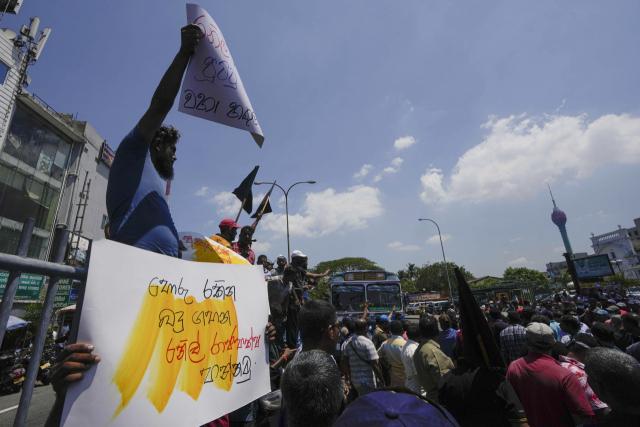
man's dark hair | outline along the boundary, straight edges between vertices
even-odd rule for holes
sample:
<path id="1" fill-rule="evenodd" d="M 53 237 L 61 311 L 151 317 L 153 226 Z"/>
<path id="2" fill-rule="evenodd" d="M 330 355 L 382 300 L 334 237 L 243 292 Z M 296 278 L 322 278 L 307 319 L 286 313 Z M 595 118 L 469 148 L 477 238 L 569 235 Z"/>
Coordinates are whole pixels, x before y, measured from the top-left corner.
<path id="1" fill-rule="evenodd" d="M 298 355 L 289 363 L 281 379 L 281 390 L 289 427 L 328 427 L 332 426 L 343 408 L 344 389 L 341 375 L 332 357 L 324 351 L 318 350 L 312 350 Z"/>
<path id="2" fill-rule="evenodd" d="M 601 385 L 615 400 L 616 406 L 622 407 L 633 408 L 637 407 L 638 403 L 638 390 L 640 390 L 640 366 L 636 360 L 631 356 L 625 353 L 611 349 L 600 347 L 591 349 L 586 353 L 585 364 L 585 370 L 588 376 L 589 383 L 595 381 Z M 614 402 L 606 402 L 611 405 Z"/>
<path id="3" fill-rule="evenodd" d="M 347 329 L 349 333 L 350 334 L 351 334 L 355 333 L 356 329 L 356 322 L 350 319 L 345 319 L 343 322 L 344 325 Z"/>
<path id="4" fill-rule="evenodd" d="M 502 315 L 501 311 L 499 308 L 495 307 L 489 310 L 489 314 L 492 319 L 496 320 L 501 319 Z"/>
<path id="5" fill-rule="evenodd" d="M 591 328 L 591 332 L 593 336 L 597 338 L 600 342 L 613 343 L 615 342 L 615 332 L 612 327 L 604 323 L 595 323 Z"/>
<path id="6" fill-rule="evenodd" d="M 264 258 L 264 259 L 268 259 L 268 257 L 267 256 L 263 254 L 264 255 L 259 255 L 257 258 L 257 262 L 260 263 L 260 260 Z"/>
<path id="7" fill-rule="evenodd" d="M 597 339 L 592 336 L 588 334 L 581 333 L 581 334 L 576 334 L 568 348 L 572 352 L 581 354 L 585 353 L 588 349 L 602 347 L 601 343 Z"/>
<path id="8" fill-rule="evenodd" d="M 536 314 L 531 317 L 531 322 L 534 323 L 542 323 L 548 325 L 546 326 L 550 326 L 550 321 L 547 316 L 539 314 Z"/>
<path id="9" fill-rule="evenodd" d="M 553 312 L 553 318 L 556 319 L 561 319 L 563 317 L 563 313 L 561 311 L 557 310 L 556 310 L 554 311 Z"/>
<path id="10" fill-rule="evenodd" d="M 169 125 L 162 124 L 159 128 L 154 135 L 152 141 L 157 144 L 165 144 L 167 143 L 176 144 L 180 138 L 180 134 L 178 130 Z"/>
<path id="11" fill-rule="evenodd" d="M 398 320 L 394 320 L 390 322 L 390 332 L 394 335 L 402 335 L 404 331 L 403 328 L 402 322 Z"/>
<path id="12" fill-rule="evenodd" d="M 321 300 L 312 300 L 303 305 L 298 314 L 298 325 L 301 339 L 303 343 L 307 343 L 313 345 L 320 342 L 328 326 L 335 324 L 337 318 L 334 306 L 329 302 Z"/>
<path id="13" fill-rule="evenodd" d="M 572 329 L 576 329 L 580 330 L 581 326 L 579 320 L 574 317 L 569 315 L 564 315 L 566 316 L 562 316 L 561 321 L 560 323 L 564 323 L 570 326 L 571 326 Z"/>
<path id="14" fill-rule="evenodd" d="M 636 313 L 628 313 L 621 316 L 623 324 L 635 325 L 636 327 L 640 327 L 640 315 Z"/>
<path id="15" fill-rule="evenodd" d="M 167 150 L 168 146 L 176 144 L 180 136 L 179 132 L 171 126 L 161 125 L 155 134 L 150 145 L 150 151 L 153 165 L 162 179 L 167 180 L 173 179 L 174 175 L 173 161 L 173 153 Z M 157 151 L 155 147 L 161 148 Z"/>
<path id="16" fill-rule="evenodd" d="M 403 327 L 403 331 L 407 332 L 409 328 L 412 323 L 411 321 L 407 320 L 406 320 L 402 322 Z"/>
<path id="17" fill-rule="evenodd" d="M 449 329 L 451 326 L 451 318 L 450 316 L 446 314 L 441 314 L 438 320 L 443 330 Z"/>
<path id="18" fill-rule="evenodd" d="M 577 313 L 575 309 L 573 307 L 569 307 L 569 308 L 564 309 L 564 315 L 573 315 L 570 313 Z"/>
<path id="19" fill-rule="evenodd" d="M 411 323 L 407 331 L 407 338 L 412 339 L 410 340 L 417 341 L 420 337 L 420 329 L 418 324 L 416 323 Z"/>
<path id="20" fill-rule="evenodd" d="M 521 318 L 519 313 L 516 311 L 510 311 L 507 313 L 508 323 L 511 325 L 515 324 L 519 324 L 521 322 Z"/>
<path id="21" fill-rule="evenodd" d="M 438 322 L 435 317 L 429 316 L 425 316 L 420 319 L 419 324 L 419 328 L 421 336 L 425 338 L 435 337 L 439 335 Z"/>

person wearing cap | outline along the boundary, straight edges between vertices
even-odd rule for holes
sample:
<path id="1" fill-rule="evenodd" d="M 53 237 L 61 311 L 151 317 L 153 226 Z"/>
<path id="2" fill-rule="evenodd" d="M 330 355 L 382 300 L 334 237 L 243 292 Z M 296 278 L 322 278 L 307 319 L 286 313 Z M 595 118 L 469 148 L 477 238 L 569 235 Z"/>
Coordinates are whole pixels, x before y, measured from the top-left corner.
<path id="1" fill-rule="evenodd" d="M 223 219 L 219 225 L 220 233 L 211 236 L 210 239 L 232 250 L 231 242 L 235 240 L 237 233 L 237 229 L 243 229 L 236 222 L 231 219 Z"/>
<path id="2" fill-rule="evenodd" d="M 595 311 L 597 318 L 594 324 L 602 323 L 606 323 L 608 319 L 609 321 L 610 319 L 610 315 L 607 311 L 602 309 L 599 309 Z"/>
<path id="3" fill-rule="evenodd" d="M 588 377 L 584 369 L 584 363 L 588 349 L 603 347 L 595 338 L 587 334 L 580 334 L 571 341 L 568 348 L 569 352 L 566 356 L 560 354 L 559 359 L 561 365 L 573 373 L 578 379 L 582 387 L 586 397 L 594 413 L 599 421 L 603 420 L 606 415 L 610 410 L 607 404 L 601 401 L 588 384 Z"/>
<path id="4" fill-rule="evenodd" d="M 438 382 L 445 374 L 454 368 L 452 360 L 441 351 L 440 346 L 437 342 L 439 333 L 438 322 L 434 317 L 426 316 L 420 319 L 419 324 L 421 339 L 419 347 L 415 351 L 413 358 L 417 374 L 421 385 L 427 397 L 437 402 L 438 400 Z"/>
<path id="5" fill-rule="evenodd" d="M 330 272 L 329 268 L 322 274 L 315 274 L 307 271 L 307 256 L 297 249 L 291 253 L 291 264 L 285 267 L 283 277 L 283 282 L 285 286 L 292 285 L 289 301 L 286 327 L 287 341 L 286 345 L 290 348 L 294 348 L 298 347 L 298 330 L 297 326 L 298 322 L 298 313 L 303 303 L 302 296 L 305 286 L 305 278 L 321 278 L 327 276 Z"/>
<path id="6" fill-rule="evenodd" d="M 632 357 L 627 354 L 604 348 L 595 348 L 588 351 L 585 358 L 585 371 L 588 376 L 588 383 L 598 397 L 609 405 L 611 411 L 602 422 L 598 423 L 597 427 L 638 427 L 640 418 L 639 392 L 640 388 L 640 364 Z"/>
<path id="7" fill-rule="evenodd" d="M 532 427 L 561 427 L 574 425 L 572 414 L 578 416 L 582 423 L 591 422 L 594 414 L 577 377 L 551 357 L 551 350 L 555 342 L 553 330 L 548 326 L 542 323 L 532 322 L 526 329 L 526 339 L 531 351 L 528 355 L 513 362 L 509 366 L 506 376 L 519 395 L 526 414 Z"/>

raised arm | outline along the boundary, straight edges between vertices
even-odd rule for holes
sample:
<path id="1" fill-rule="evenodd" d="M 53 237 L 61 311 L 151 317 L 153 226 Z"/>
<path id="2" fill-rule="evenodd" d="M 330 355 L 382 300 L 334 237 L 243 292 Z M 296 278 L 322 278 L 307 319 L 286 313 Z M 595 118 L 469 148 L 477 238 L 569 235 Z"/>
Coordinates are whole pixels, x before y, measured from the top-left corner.
<path id="1" fill-rule="evenodd" d="M 389 320 L 393 320 L 393 316 L 395 312 L 396 308 L 397 307 L 393 306 L 392 310 L 388 317 L 389 317 Z"/>
<path id="2" fill-rule="evenodd" d="M 367 313 L 370 303 L 368 300 L 365 302 L 363 314 L 361 317 L 361 319 L 366 320 L 367 318 Z"/>
<path id="3" fill-rule="evenodd" d="M 255 222 L 251 225 L 252 231 L 252 233 L 255 233 L 256 228 L 263 215 L 262 213 L 258 213 Z"/>
<path id="4" fill-rule="evenodd" d="M 150 141 L 163 122 L 172 107 L 181 85 L 182 77 L 187 67 L 191 55 L 195 52 L 195 48 L 202 34 L 200 27 L 194 24 L 189 24 L 181 29 L 181 45 L 178 53 L 165 73 L 156 90 L 151 101 L 150 107 L 140 120 L 138 124 L 141 135 L 146 141 Z"/>
<path id="5" fill-rule="evenodd" d="M 326 276 L 330 273 L 330 269 L 326 269 L 325 273 L 320 274 L 316 274 L 307 272 L 305 276 L 307 278 L 321 278 Z"/>

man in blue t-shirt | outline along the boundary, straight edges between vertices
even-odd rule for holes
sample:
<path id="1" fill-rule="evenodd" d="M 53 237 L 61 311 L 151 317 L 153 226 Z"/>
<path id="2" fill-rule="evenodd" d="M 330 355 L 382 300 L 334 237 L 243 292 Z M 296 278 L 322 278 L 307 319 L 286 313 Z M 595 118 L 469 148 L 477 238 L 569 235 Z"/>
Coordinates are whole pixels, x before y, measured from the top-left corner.
<path id="1" fill-rule="evenodd" d="M 171 109 L 180 88 L 182 77 L 202 33 L 198 25 L 191 24 L 181 29 L 181 48 L 164 75 L 154 94 L 149 108 L 132 131 L 123 140 L 116 151 L 115 159 L 111 168 L 106 197 L 106 201 L 110 227 L 109 232 L 112 240 L 154 252 L 176 257 L 179 255 L 179 237 L 170 214 L 165 195 L 166 181 L 173 178 L 173 164 L 176 160 L 176 144 L 180 136 L 175 128 L 161 124 Z"/>

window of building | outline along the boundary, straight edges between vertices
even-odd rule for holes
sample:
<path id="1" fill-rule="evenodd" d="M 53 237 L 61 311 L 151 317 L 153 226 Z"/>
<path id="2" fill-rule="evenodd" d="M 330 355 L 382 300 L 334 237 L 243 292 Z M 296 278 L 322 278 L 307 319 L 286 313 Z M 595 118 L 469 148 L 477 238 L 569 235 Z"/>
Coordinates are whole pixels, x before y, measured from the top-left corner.
<path id="1" fill-rule="evenodd" d="M 103 215 L 101 227 L 102 231 L 103 230 L 105 229 L 106 225 L 109 221 L 109 219 L 107 215 Z"/>
<path id="2" fill-rule="evenodd" d="M 616 259 L 616 255 L 615 252 L 612 251 L 611 253 L 612 259 Z"/>
<path id="3" fill-rule="evenodd" d="M 633 234 L 638 235 L 638 231 L 637 230 L 633 232 L 635 233 Z"/>
<path id="4" fill-rule="evenodd" d="M 71 148 L 71 144 L 54 130 L 46 126 L 34 117 L 17 107 L 7 135 L 7 141 L 4 145 L 4 152 L 20 160 L 44 174 L 45 174 L 61 182 Z"/>
<path id="5" fill-rule="evenodd" d="M 8 74 L 9 69 L 10 69 L 7 65 L 0 61 L 0 84 L 3 85 L 5 84 L 6 78 Z"/>

